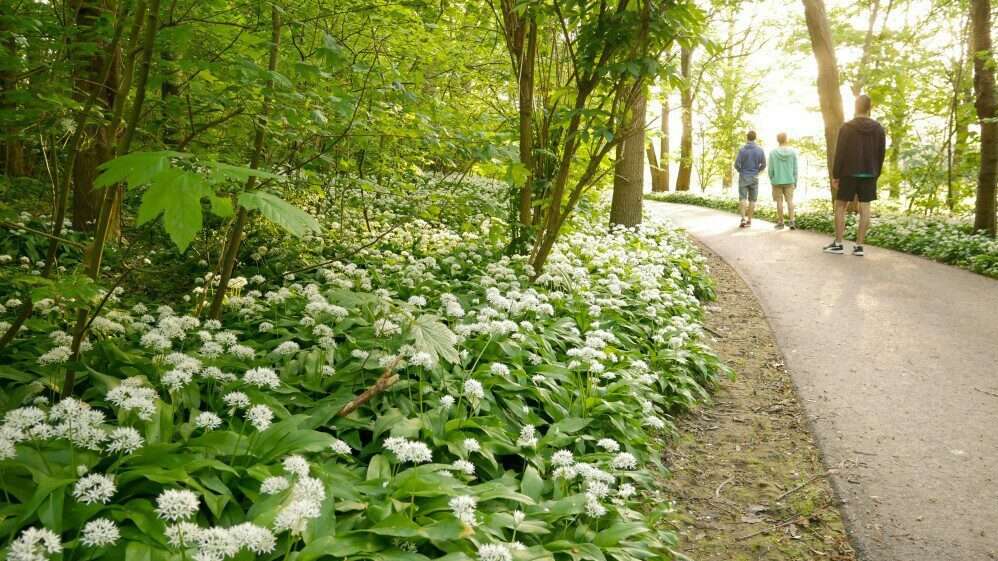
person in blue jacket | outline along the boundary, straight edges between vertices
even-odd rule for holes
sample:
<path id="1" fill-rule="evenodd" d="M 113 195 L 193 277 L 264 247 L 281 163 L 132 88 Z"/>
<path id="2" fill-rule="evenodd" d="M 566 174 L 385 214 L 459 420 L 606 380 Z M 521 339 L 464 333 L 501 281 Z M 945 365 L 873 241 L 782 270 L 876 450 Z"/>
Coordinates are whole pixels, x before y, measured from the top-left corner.
<path id="1" fill-rule="evenodd" d="M 747 142 L 739 151 L 734 166 L 739 175 L 738 183 L 739 193 L 739 209 L 741 216 L 740 228 L 750 228 L 759 189 L 758 174 L 766 168 L 766 160 L 764 151 L 755 142 L 757 136 L 755 131 L 749 131 L 747 135 Z"/>

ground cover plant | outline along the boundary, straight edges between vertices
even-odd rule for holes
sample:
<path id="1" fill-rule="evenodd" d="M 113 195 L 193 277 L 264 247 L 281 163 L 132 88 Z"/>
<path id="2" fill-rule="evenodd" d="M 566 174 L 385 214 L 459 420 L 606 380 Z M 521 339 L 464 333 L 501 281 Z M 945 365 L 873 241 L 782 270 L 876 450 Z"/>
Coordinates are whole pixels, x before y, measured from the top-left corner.
<path id="1" fill-rule="evenodd" d="M 250 277 L 238 277 L 230 284 L 221 321 L 200 319 L 214 289 L 208 267 L 187 296 L 157 302 L 116 289 L 35 294 L 35 312 L 0 358 L 0 475 L 2 553 L 12 561 L 52 559 L 374 559 L 387 561 L 552 559 L 631 560 L 667 557 L 675 536 L 656 525 L 670 503 L 655 491 L 660 435 L 670 427 L 669 417 L 698 401 L 722 368 L 701 341 L 700 300 L 712 296 L 703 260 L 681 234 L 655 223 L 632 230 L 609 230 L 601 212 L 588 209 L 558 244 L 544 272 L 534 280 L 525 256 L 506 256 L 503 220 L 487 215 L 433 224 L 415 219 L 341 260 L 346 247 L 274 236 L 270 247 L 248 242 L 243 249 Z M 2 275 L 24 279 L 43 266 L 23 248 L 33 247 L 33 217 L 24 216 L 24 227 L 0 238 Z M 69 363 L 69 329 L 81 300 L 102 301 L 77 363 Z M 5 282 L 0 321 L 11 322 L 23 296 Z M 365 209 L 375 231 L 400 221 L 391 209 Z M 59 396 L 67 367 L 78 371 L 73 397 Z M 304 256 L 330 261 L 312 270 L 288 273 Z M 330 218 L 322 224 L 330 240 L 338 225 Z"/>
<path id="2" fill-rule="evenodd" d="M 998 279 L 998 240 L 983 233 L 975 233 L 970 223 L 946 218 L 921 217 L 889 212 L 875 213 L 867 237 L 867 242 L 873 245 L 922 256 Z M 797 208 L 796 221 L 799 228 L 832 235 L 835 229 L 829 203 L 813 201 Z M 738 201 L 733 199 L 684 193 L 656 193 L 647 196 L 652 200 L 694 205 L 732 212 L 738 212 Z M 756 205 L 756 215 L 764 219 L 776 221 L 776 207 L 770 203 L 761 202 Z M 856 230 L 856 215 L 850 213 L 847 217 L 846 237 L 854 239 Z"/>

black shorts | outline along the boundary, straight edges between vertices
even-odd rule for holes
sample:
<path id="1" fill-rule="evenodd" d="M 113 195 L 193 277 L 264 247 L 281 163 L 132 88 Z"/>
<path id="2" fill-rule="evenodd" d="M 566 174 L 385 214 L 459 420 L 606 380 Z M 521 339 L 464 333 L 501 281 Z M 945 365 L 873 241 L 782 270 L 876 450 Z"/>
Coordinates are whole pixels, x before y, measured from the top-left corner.
<path id="1" fill-rule="evenodd" d="M 870 202 L 877 199 L 877 178 L 873 177 L 851 177 L 844 177 L 840 179 L 836 198 L 840 201 L 852 202 L 857 196 L 860 202 Z"/>

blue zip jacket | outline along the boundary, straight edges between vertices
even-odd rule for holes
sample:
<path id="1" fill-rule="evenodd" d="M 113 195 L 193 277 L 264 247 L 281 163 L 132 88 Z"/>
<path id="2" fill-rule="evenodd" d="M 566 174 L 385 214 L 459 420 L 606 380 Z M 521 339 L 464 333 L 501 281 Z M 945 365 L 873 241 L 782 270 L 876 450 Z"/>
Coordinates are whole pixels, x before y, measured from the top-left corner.
<path id="1" fill-rule="evenodd" d="M 766 168 L 766 159 L 764 151 L 754 141 L 748 141 L 740 150 L 737 156 L 734 167 L 739 173 L 740 177 L 753 178 Z"/>

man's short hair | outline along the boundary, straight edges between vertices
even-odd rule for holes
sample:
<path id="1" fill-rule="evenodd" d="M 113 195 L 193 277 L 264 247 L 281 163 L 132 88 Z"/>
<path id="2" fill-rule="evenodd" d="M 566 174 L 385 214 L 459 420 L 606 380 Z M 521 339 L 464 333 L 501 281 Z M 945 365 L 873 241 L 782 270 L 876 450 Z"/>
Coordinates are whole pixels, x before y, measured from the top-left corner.
<path id="1" fill-rule="evenodd" d="M 750 130 L 747 134 L 747 140 L 750 141 L 755 141 L 757 137 L 757 135 L 755 131 L 754 130 Z"/>
<path id="2" fill-rule="evenodd" d="M 872 100 L 867 94 L 862 94 L 857 96 L 855 100 L 855 112 L 858 114 L 863 114 L 867 115 L 870 114 L 872 107 Z"/>
<path id="3" fill-rule="evenodd" d="M 779 144 L 785 144 L 787 141 L 787 134 L 784 132 L 782 132 L 777 135 L 777 140 Z"/>

